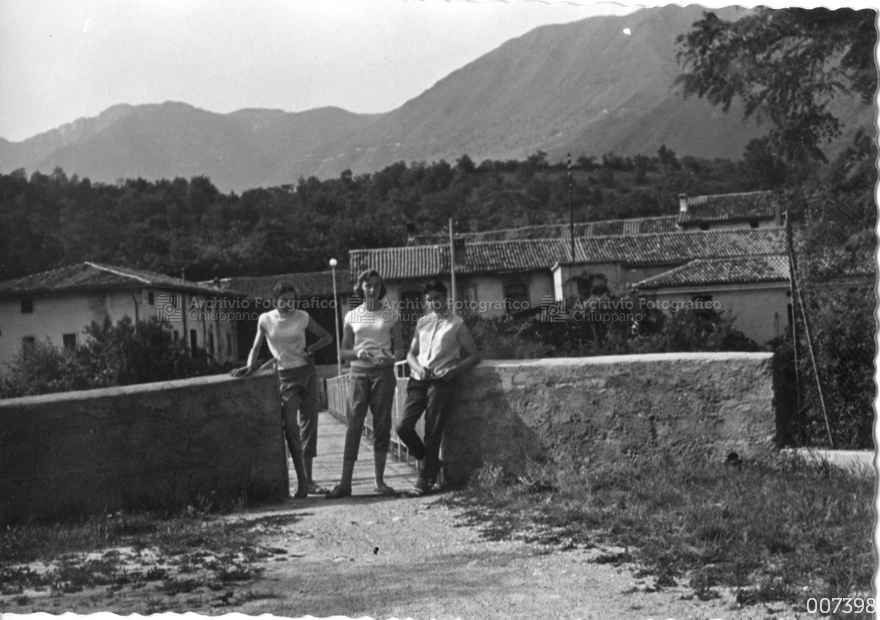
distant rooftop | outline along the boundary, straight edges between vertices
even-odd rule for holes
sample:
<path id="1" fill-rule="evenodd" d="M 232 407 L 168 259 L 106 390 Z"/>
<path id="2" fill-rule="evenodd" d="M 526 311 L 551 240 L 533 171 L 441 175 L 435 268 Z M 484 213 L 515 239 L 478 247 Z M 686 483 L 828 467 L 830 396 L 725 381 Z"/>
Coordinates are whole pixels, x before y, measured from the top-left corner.
<path id="1" fill-rule="evenodd" d="M 772 219 L 776 217 L 777 201 L 774 192 L 768 191 L 716 195 L 685 197 L 684 200 L 686 209 L 681 212 L 678 220 L 678 224 L 694 224 L 728 222 L 737 222 Z"/>
<path id="2" fill-rule="evenodd" d="M 574 223 L 574 237 L 607 236 L 673 232 L 677 230 L 678 215 Z M 457 233 L 455 237 L 468 243 L 477 243 L 499 241 L 557 239 L 568 239 L 571 235 L 571 227 L 567 224 L 551 224 L 530 226 L 490 231 Z M 426 234 L 413 236 L 408 242 L 408 246 L 428 245 L 448 243 L 448 235 L 436 234 Z"/>
<path id="3" fill-rule="evenodd" d="M 83 262 L 15 279 L 0 282 L 0 296 L 5 297 L 27 294 L 31 295 L 81 291 L 93 291 L 113 289 L 148 288 L 213 295 L 234 296 L 234 293 L 203 284 L 148 271 L 126 267 L 118 267 L 92 262 Z"/>
<path id="4" fill-rule="evenodd" d="M 575 263 L 621 263 L 629 265 L 677 265 L 701 258 L 721 258 L 739 256 L 778 254 L 785 252 L 785 231 L 780 228 L 709 231 L 684 231 L 665 233 L 575 238 Z M 549 270 L 558 262 L 570 262 L 570 242 L 566 239 L 545 239 L 467 243 L 455 251 L 456 274 L 469 274 Z M 434 277 L 449 274 L 450 264 L 449 246 L 440 245 L 354 250 L 350 251 L 350 268 L 353 274 L 368 268 L 377 269 L 386 280 L 393 280 Z"/>
<path id="5" fill-rule="evenodd" d="M 301 297 L 317 298 L 321 299 L 333 297 L 333 280 L 331 271 L 303 272 L 257 277 L 235 277 L 222 279 L 220 283 L 222 288 L 253 298 L 271 299 L 274 286 L 280 282 L 292 282 L 298 289 Z M 348 269 L 336 269 L 336 291 L 338 295 L 346 295 L 351 293 L 350 277 Z"/>
<path id="6" fill-rule="evenodd" d="M 783 282 L 789 282 L 789 263 L 787 255 L 783 254 L 757 256 L 743 256 L 727 258 L 705 259 L 697 259 L 664 273 L 644 280 L 634 286 L 640 290 L 649 290 L 690 286 L 728 284 L 745 284 Z"/>

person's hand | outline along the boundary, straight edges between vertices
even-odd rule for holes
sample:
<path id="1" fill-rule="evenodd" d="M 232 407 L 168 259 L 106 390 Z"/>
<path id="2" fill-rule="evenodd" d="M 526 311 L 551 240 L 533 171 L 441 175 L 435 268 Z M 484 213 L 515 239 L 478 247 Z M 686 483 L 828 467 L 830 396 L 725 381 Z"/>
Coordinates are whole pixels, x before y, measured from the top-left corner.
<path id="1" fill-rule="evenodd" d="M 440 378 L 446 382 L 451 382 L 455 378 L 455 374 L 452 369 L 444 369 L 435 374 L 435 378 Z"/>
<path id="2" fill-rule="evenodd" d="M 375 363 L 382 366 L 392 364 L 394 364 L 397 360 L 395 356 L 384 351 L 382 351 L 381 356 L 374 359 Z"/>
<path id="3" fill-rule="evenodd" d="M 231 370 L 229 374 L 234 377 L 242 377 L 250 374 L 251 370 L 251 366 L 247 366 Z"/>
<path id="4" fill-rule="evenodd" d="M 357 359 L 363 361 L 367 361 L 375 363 L 373 356 L 369 351 L 365 350 L 360 350 L 357 355 Z"/>

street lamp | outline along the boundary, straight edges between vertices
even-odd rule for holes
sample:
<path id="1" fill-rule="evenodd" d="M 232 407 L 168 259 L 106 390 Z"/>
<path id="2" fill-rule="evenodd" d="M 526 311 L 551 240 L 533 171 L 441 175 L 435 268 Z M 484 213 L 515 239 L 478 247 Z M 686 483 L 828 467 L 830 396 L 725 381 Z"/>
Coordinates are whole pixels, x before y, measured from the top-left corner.
<path id="1" fill-rule="evenodd" d="M 336 338 L 338 376 L 342 376 L 341 365 L 341 345 L 339 333 L 339 325 L 338 320 L 339 306 L 337 296 L 336 276 L 335 269 L 338 263 L 335 258 L 329 260 L 329 263 L 331 267 L 333 288 L 334 308 L 334 323 Z"/>

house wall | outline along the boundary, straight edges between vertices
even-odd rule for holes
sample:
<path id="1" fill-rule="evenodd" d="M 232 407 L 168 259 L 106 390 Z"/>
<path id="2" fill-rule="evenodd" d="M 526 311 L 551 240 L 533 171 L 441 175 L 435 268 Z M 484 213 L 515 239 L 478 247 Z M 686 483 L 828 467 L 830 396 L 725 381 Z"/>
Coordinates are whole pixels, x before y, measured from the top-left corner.
<path id="1" fill-rule="evenodd" d="M 578 296 L 577 284 L 574 278 L 584 273 L 597 274 L 604 274 L 612 291 L 620 295 L 625 293 L 628 285 L 636 283 L 644 279 L 669 271 L 674 265 L 627 267 L 615 262 L 603 263 L 578 264 L 570 265 L 557 265 L 553 271 L 553 283 L 554 289 L 552 293 L 556 299 L 565 299 Z"/>
<path id="2" fill-rule="evenodd" d="M 8 365 L 16 359 L 22 348 L 23 337 L 32 337 L 41 342 L 48 341 L 57 346 L 63 345 L 63 334 L 75 334 L 77 343 L 81 344 L 85 338 L 83 331 L 92 321 L 101 322 L 108 317 L 114 324 L 125 316 L 144 321 L 158 316 L 157 298 L 163 291 L 155 289 L 130 289 L 90 293 L 76 292 L 32 297 L 33 313 L 21 313 L 21 298 L 0 299 L 0 373 L 8 372 Z M 215 359 L 222 361 L 237 359 L 236 323 L 220 314 L 224 310 L 202 310 L 190 307 L 192 300 L 204 300 L 204 296 L 183 294 L 184 307 L 179 318 L 168 322 L 169 326 L 189 342 L 189 330 L 196 329 L 197 346 L 204 347 L 210 340 L 208 334 L 213 334 Z M 154 292 L 154 304 L 148 304 L 148 291 Z"/>
<path id="3" fill-rule="evenodd" d="M 55 519 L 127 508 L 180 506 L 213 495 L 229 498 L 244 493 L 253 499 L 282 500 L 288 496 L 287 462 L 278 407 L 278 387 L 274 373 L 266 372 L 240 380 L 225 375 L 141 385 L 11 399 L 0 401 L 0 525 L 34 519 Z"/>
<path id="4" fill-rule="evenodd" d="M 494 463 L 513 473 L 524 473 L 530 459 L 546 459 L 555 454 L 607 463 L 655 453 L 689 453 L 722 459 L 732 451 L 746 457 L 769 452 L 775 447 L 776 430 L 770 353 L 676 353 L 643 355 L 484 362 L 458 379 L 455 405 L 447 423 L 442 446 L 445 479 L 452 484 L 462 484 L 483 464 Z"/>
<path id="5" fill-rule="evenodd" d="M 734 326 L 750 338 L 762 344 L 772 339 L 783 335 L 788 324 L 789 290 L 787 284 L 780 286 L 754 288 L 736 287 L 698 287 L 686 289 L 672 289 L 656 292 L 657 301 L 679 302 L 692 300 L 696 296 L 711 295 L 712 301 L 721 303 L 720 310 L 728 316 L 734 316 Z"/>
<path id="6" fill-rule="evenodd" d="M 63 345 L 63 334 L 75 334 L 78 345 L 84 341 L 83 329 L 93 321 L 101 322 L 108 316 L 113 323 L 125 316 L 134 316 L 135 300 L 131 297 L 134 292 L 139 303 L 139 292 L 116 291 L 103 294 L 68 293 L 46 297 L 36 296 L 32 298 L 33 313 L 21 313 L 21 298 L 0 300 L 0 373 L 8 370 L 8 365 L 16 359 L 22 348 L 23 337 L 32 337 L 41 342 L 48 341 L 57 346 Z"/>
<path id="7" fill-rule="evenodd" d="M 492 275 L 465 275 L 456 277 L 460 308 L 467 309 L 488 318 L 503 316 L 507 313 L 504 303 L 506 286 L 512 284 L 521 284 L 527 287 L 528 298 L 527 303 L 530 308 L 539 308 L 544 295 L 553 295 L 553 277 L 549 270 Z M 386 282 L 387 294 L 386 298 L 390 303 L 395 304 L 401 302 L 401 295 L 407 292 L 421 292 L 422 288 L 431 278 L 423 278 L 403 281 Z M 451 290 L 451 284 L 448 278 L 437 278 Z"/>

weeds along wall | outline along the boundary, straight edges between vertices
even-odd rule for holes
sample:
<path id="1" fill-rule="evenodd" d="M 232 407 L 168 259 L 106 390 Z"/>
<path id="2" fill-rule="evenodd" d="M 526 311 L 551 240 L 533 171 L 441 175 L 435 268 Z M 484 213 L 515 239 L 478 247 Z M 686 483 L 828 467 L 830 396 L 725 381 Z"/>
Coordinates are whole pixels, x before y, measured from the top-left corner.
<path id="1" fill-rule="evenodd" d="M 619 356 L 483 362 L 457 381 L 456 405 L 447 422 L 442 451 L 447 482 L 461 485 L 484 463 L 496 463 L 512 473 L 523 473 L 529 459 L 570 458 L 600 459 L 610 462 L 659 451 L 688 452 L 715 458 L 726 458 L 732 451 L 743 457 L 770 451 L 775 447 L 776 428 L 771 353 L 673 353 Z"/>
<path id="2" fill-rule="evenodd" d="M 31 519 L 55 519 L 138 507 L 167 508 L 210 502 L 216 505 L 243 497 L 264 500 L 280 500 L 288 496 L 288 480 L 275 374 L 267 373 L 243 379 L 216 376 L 132 386 L 0 400 L 0 525 Z"/>

